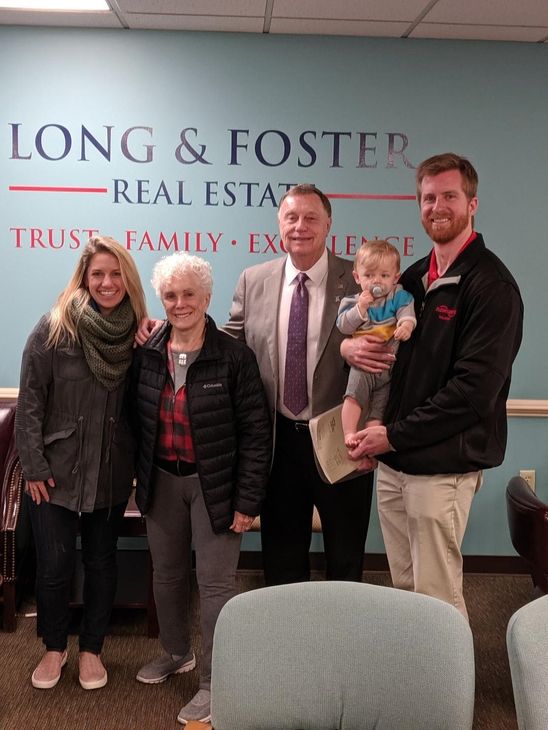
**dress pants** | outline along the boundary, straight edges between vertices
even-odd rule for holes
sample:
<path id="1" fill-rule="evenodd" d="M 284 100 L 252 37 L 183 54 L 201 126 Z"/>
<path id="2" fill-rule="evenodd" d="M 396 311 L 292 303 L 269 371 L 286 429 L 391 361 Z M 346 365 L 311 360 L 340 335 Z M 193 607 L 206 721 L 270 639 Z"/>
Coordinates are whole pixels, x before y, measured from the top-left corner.
<path id="1" fill-rule="evenodd" d="M 273 585 L 310 580 L 310 567 L 309 552 L 311 540 L 313 507 L 316 506 L 322 523 L 327 579 L 362 581 L 364 551 L 370 515 L 373 475 L 368 474 L 334 485 L 327 484 L 320 477 L 316 466 L 310 433 L 305 423 L 292 421 L 278 413 L 276 420 L 276 436 L 273 466 L 261 515 L 261 531 L 263 562 L 266 585 Z"/>
<path id="2" fill-rule="evenodd" d="M 37 628 L 47 649 L 51 651 L 62 651 L 66 649 L 70 615 L 69 606 L 76 554 L 76 538 L 80 527 L 84 575 L 82 624 L 80 631 L 79 650 L 100 654 L 108 627 L 117 584 L 116 548 L 118 536 L 127 502 L 81 515 L 66 508 L 43 501 L 38 506 L 27 494 L 27 500 L 36 548 L 37 564 L 36 594 L 37 598 Z"/>
<path id="3" fill-rule="evenodd" d="M 196 556 L 196 574 L 200 598 L 200 619 L 202 639 L 202 658 L 200 668 L 200 689 L 209 689 L 211 678 L 211 660 L 214 629 L 219 612 L 226 602 L 236 594 L 236 573 L 240 551 L 241 535 L 230 531 L 218 534 L 213 532 L 205 504 L 199 479 L 196 475 L 178 477 L 155 466 L 152 505 L 146 517 L 148 539 L 153 565 L 153 587 L 158 617 L 160 642 L 167 653 L 182 656 L 186 655 L 191 647 L 190 627 L 191 561 L 193 544 Z"/>
<path id="4" fill-rule="evenodd" d="M 412 475 L 396 471 L 385 465 L 379 464 L 377 480 L 377 497 L 379 517 L 394 587 L 430 595 L 453 605 L 468 619 L 463 593 L 463 579 L 461 547 L 473 497 L 482 483 L 482 471 L 459 474 Z"/>

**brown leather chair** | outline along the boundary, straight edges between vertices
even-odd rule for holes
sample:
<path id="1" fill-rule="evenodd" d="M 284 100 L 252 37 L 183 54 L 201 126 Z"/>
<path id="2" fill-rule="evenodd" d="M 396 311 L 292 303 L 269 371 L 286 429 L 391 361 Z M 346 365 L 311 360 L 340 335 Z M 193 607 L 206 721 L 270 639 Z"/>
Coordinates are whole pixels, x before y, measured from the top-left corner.
<path id="1" fill-rule="evenodd" d="M 15 631 L 16 625 L 16 537 L 15 532 L 20 511 L 23 489 L 23 479 L 21 467 L 15 447 L 14 429 L 16 401 L 0 401 L 0 484 L 1 488 L 0 497 L 0 604 L 3 604 L 3 627 L 5 631 Z"/>
<path id="2" fill-rule="evenodd" d="M 543 595 L 548 593 L 548 505 L 541 501 L 521 477 L 515 476 L 509 481 L 506 492 L 507 509 L 510 534 L 513 546 L 518 553 L 526 562 L 530 570 L 535 588 L 535 595 Z"/>

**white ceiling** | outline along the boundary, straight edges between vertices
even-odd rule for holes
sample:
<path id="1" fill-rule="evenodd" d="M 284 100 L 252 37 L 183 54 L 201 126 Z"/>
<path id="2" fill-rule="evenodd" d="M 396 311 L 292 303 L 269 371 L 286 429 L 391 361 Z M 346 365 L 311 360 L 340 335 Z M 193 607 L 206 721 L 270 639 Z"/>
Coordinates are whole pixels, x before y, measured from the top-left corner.
<path id="1" fill-rule="evenodd" d="M 548 0 L 108 0 L 111 10 L 100 13 L 78 12 L 37 12 L 0 8 L 0 25 L 68 26 L 105 28 L 242 32 L 278 34 L 303 34 L 419 38 L 463 39 L 541 43 L 548 41 Z"/>

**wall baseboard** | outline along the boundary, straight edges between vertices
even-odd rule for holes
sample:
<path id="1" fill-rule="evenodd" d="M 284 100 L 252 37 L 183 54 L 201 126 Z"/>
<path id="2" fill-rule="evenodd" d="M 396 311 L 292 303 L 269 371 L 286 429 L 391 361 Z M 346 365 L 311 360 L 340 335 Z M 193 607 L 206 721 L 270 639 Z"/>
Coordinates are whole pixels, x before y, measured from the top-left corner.
<path id="1" fill-rule="evenodd" d="M 509 399 L 507 402 L 507 415 L 510 417 L 548 417 L 548 400 L 536 400 L 530 399 L 526 400 L 522 399 Z"/>
<path id="2" fill-rule="evenodd" d="M 518 556 L 513 556 L 465 555 L 463 569 L 465 573 L 506 574 L 529 574 L 529 569 L 524 559 Z M 386 554 L 372 554 L 366 553 L 364 557 L 364 570 L 375 572 L 388 572 L 389 570 Z M 262 560 L 261 553 L 257 551 L 242 551 L 239 560 L 239 570 L 262 570 Z M 310 561 L 311 569 L 321 571 L 325 569 L 324 553 L 315 552 L 310 554 Z"/>
<path id="3" fill-rule="evenodd" d="M 5 388 L 0 388 L 0 400 L 13 400 L 17 399 L 19 388 L 7 388 L 3 387 Z"/>
<path id="4" fill-rule="evenodd" d="M 509 399 L 507 402 L 507 413 L 509 417 L 548 417 L 548 400 L 518 399 Z M 0 400 L 13 400 L 17 398 L 18 394 L 18 388 L 12 388 L 0 387 Z"/>

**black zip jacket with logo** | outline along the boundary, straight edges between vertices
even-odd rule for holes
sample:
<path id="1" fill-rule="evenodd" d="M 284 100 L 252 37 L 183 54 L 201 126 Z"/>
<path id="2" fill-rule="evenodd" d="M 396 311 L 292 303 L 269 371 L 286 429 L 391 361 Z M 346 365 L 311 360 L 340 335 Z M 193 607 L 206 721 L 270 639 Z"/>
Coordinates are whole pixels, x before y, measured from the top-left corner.
<path id="1" fill-rule="evenodd" d="M 254 354 L 246 345 L 218 330 L 212 318 L 208 317 L 204 343 L 198 357 L 189 367 L 187 373 L 187 401 L 197 469 L 206 506 L 214 533 L 221 533 L 229 528 L 235 510 L 247 515 L 258 515 L 265 495 L 271 459 L 272 440 L 270 419 L 261 378 Z M 147 514 L 152 501 L 154 452 L 158 433 L 158 418 L 161 394 L 168 375 L 166 348 L 172 326 L 167 322 L 135 353 L 132 371 L 132 404 L 138 439 L 136 502 L 142 513 Z"/>
<path id="2" fill-rule="evenodd" d="M 409 341 L 401 343 L 393 371 L 389 401 L 385 413 L 388 439 L 395 451 L 383 454 L 379 460 L 396 470 L 411 474 L 464 473 L 499 465 L 504 457 L 507 438 L 506 403 L 509 391 L 512 365 L 520 346 L 522 336 L 523 306 L 518 286 L 507 268 L 485 245 L 480 234 L 456 259 L 445 274 L 426 291 L 430 255 L 412 265 L 403 275 L 400 284 L 414 296 L 418 324 Z"/>

